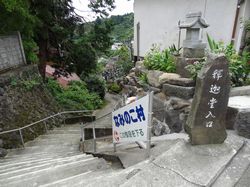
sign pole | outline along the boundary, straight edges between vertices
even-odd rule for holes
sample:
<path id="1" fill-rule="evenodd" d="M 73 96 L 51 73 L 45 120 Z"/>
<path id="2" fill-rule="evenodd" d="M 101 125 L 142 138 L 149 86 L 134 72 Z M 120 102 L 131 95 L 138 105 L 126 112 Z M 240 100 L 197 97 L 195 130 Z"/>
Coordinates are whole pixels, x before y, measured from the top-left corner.
<path id="1" fill-rule="evenodd" d="M 146 155 L 148 159 L 150 156 L 151 140 L 151 135 L 152 119 L 152 113 L 153 115 L 152 111 L 153 101 L 153 96 L 154 92 L 153 91 L 147 94 L 149 94 L 149 103 L 148 116 L 148 120 L 147 129 L 148 127 L 147 134 L 147 146 Z"/>

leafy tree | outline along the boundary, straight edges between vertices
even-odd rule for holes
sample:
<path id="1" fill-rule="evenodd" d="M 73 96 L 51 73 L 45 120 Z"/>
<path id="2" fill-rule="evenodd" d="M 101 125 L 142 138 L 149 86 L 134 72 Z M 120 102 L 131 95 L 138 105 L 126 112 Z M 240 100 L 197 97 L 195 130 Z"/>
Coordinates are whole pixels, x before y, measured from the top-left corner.
<path id="1" fill-rule="evenodd" d="M 0 29 L 0 33 L 8 33 L 15 30 L 20 30 L 23 38 L 26 41 L 24 46 L 28 51 L 31 57 L 30 60 L 34 60 L 34 53 L 32 53 L 37 44 L 39 48 L 39 68 L 42 75 L 45 75 L 45 62 L 50 59 L 49 50 L 52 47 L 58 50 L 63 50 L 67 53 L 73 52 L 69 49 L 75 49 L 74 42 L 74 35 L 77 28 L 80 24 L 84 22 L 84 18 L 76 14 L 72 5 L 72 0 L 0 0 L 0 9 L 1 13 L 0 20 L 3 24 Z M 114 0 L 91 0 L 89 6 L 94 11 L 101 17 L 107 15 L 107 10 L 110 10 L 114 8 Z M 80 35 L 86 35 L 83 31 Z M 89 56 L 92 56 L 92 50 L 90 52 Z M 84 47 L 86 47 L 86 43 L 84 41 Z"/>

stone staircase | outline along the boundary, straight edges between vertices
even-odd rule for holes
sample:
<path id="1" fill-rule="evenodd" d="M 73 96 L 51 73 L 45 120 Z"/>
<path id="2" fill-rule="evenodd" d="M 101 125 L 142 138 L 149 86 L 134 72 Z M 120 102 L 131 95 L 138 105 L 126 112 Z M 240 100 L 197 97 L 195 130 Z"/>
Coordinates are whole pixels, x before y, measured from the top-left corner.
<path id="1" fill-rule="evenodd" d="M 84 154 L 79 151 L 80 129 L 80 125 L 77 124 L 54 129 L 46 135 L 43 135 L 32 141 L 25 144 L 25 149 L 20 149 L 10 150 L 10 151 L 6 158 L 0 160 L 0 186 L 12 187 L 16 186 L 20 187 L 22 186 L 26 187 L 31 186 L 53 186 L 58 183 L 74 178 L 81 178 L 81 180 L 90 179 L 93 174 L 98 175 L 103 175 L 109 172 L 112 172 L 111 166 L 103 159 Z"/>

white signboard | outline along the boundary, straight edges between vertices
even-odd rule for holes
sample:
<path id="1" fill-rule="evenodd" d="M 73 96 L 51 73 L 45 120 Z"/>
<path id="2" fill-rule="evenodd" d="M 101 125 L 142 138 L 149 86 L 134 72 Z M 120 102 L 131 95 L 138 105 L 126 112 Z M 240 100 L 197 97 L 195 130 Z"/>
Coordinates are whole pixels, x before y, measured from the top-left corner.
<path id="1" fill-rule="evenodd" d="M 148 120 L 149 114 L 148 116 L 149 108 L 149 95 L 148 95 L 144 97 L 113 112 L 112 115 L 113 142 L 115 143 L 128 142 L 143 141 L 147 141 L 148 132 L 148 124 L 149 118 Z"/>

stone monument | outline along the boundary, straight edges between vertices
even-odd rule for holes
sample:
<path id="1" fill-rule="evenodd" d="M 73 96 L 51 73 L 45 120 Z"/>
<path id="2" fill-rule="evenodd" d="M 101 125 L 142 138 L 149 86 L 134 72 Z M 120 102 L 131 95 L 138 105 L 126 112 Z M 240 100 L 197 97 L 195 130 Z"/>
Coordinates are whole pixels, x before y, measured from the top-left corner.
<path id="1" fill-rule="evenodd" d="M 201 30 L 206 28 L 209 26 L 206 21 L 206 20 L 202 18 L 202 13 L 200 12 L 196 12 L 198 13 L 190 13 L 186 15 L 186 19 L 185 21 L 180 23 L 179 28 L 182 29 L 186 29 L 186 38 L 183 42 L 183 53 L 182 57 L 179 57 L 177 63 L 177 73 L 181 75 L 183 77 L 190 77 L 189 72 L 184 68 L 189 64 L 191 64 L 195 62 L 195 61 L 199 61 L 205 56 L 205 52 L 206 44 L 202 42 L 201 38 L 200 40 Z"/>
<path id="2" fill-rule="evenodd" d="M 196 82 L 195 95 L 192 103 L 192 107 L 185 128 L 190 137 L 190 141 L 192 145 L 211 144 L 216 144 L 223 143 L 227 136 L 226 131 L 225 124 L 225 120 L 228 102 L 229 97 L 230 85 L 230 79 L 228 67 L 228 61 L 225 56 L 218 56 L 210 55 L 205 65 L 199 73 Z"/>

